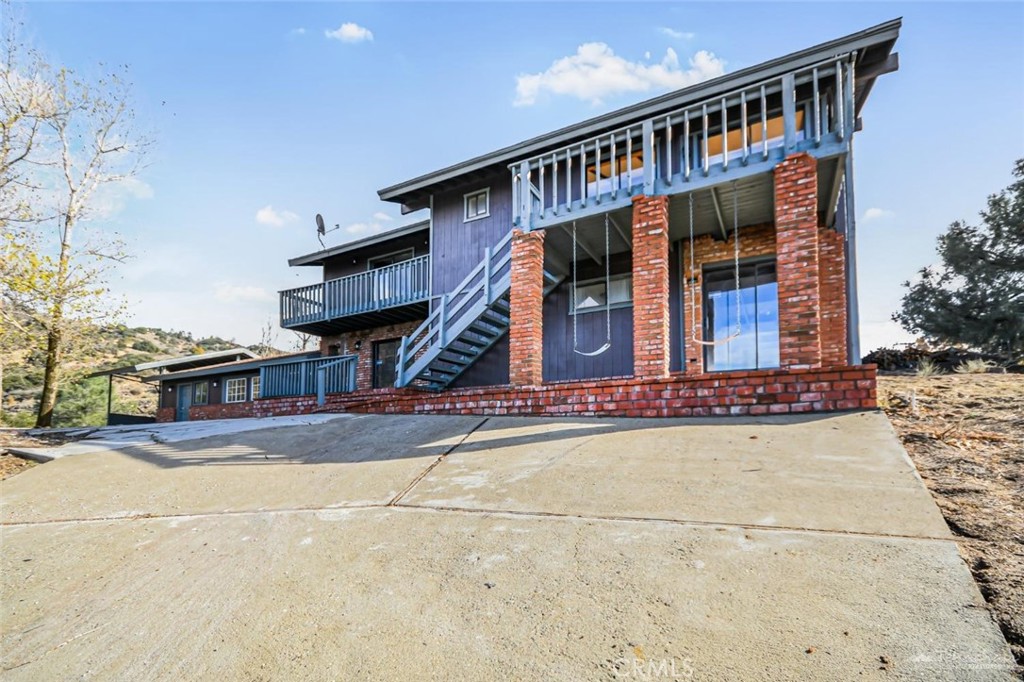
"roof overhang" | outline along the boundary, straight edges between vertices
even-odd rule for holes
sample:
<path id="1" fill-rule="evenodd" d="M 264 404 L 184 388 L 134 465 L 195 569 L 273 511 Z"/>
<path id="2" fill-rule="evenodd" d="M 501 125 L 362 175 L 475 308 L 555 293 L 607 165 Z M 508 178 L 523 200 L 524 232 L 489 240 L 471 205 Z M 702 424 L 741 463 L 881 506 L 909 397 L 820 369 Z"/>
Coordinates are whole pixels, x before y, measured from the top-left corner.
<path id="1" fill-rule="evenodd" d="M 130 375 L 153 370 L 165 372 L 179 371 L 214 365 L 223 364 L 230 358 L 240 358 L 259 359 L 258 355 L 249 349 L 241 347 L 231 349 L 198 354 L 115 368 L 91 373 L 85 378 L 113 375 Z"/>
<path id="2" fill-rule="evenodd" d="M 429 220 L 414 223 L 364 238 L 312 253 L 293 258 L 288 261 L 289 266 L 317 266 L 322 265 L 326 259 L 355 251 L 359 249 L 383 243 L 420 232 L 425 232 L 429 230 Z"/>
<path id="3" fill-rule="evenodd" d="M 857 99 L 858 113 L 875 78 L 898 68 L 898 60 L 890 60 L 891 51 L 898 37 L 902 21 L 898 18 L 846 36 L 676 91 L 557 130 L 377 191 L 380 199 L 401 204 L 404 213 L 427 208 L 431 194 L 498 171 L 507 172 L 507 164 L 553 149 L 641 120 L 659 115 L 818 63 L 836 56 L 857 52 L 858 90 L 865 94 Z M 878 69 L 878 64 L 887 64 L 886 68 Z M 860 77 L 862 70 L 868 77 Z"/>
<path id="4" fill-rule="evenodd" d="M 149 382 L 167 382 L 207 376 L 257 371 L 260 367 L 291 362 L 320 357 L 320 351 L 312 351 L 267 358 L 258 358 L 229 363 L 222 363 L 213 366 L 167 373 L 147 377 L 142 381 Z"/>

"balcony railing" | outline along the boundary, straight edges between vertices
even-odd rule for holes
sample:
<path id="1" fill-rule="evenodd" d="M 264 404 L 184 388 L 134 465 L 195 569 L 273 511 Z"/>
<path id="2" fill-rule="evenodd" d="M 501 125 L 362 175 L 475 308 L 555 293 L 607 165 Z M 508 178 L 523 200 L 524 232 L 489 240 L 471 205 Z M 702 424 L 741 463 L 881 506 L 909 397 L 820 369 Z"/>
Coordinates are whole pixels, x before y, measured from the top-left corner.
<path id="1" fill-rule="evenodd" d="M 280 292 L 280 308 L 281 326 L 288 327 L 314 323 L 426 301 L 429 295 L 430 255 L 425 255 L 392 265 L 345 277 Z"/>
<path id="2" fill-rule="evenodd" d="M 322 396 L 328 393 L 338 393 L 354 391 L 356 387 L 356 355 L 335 357 L 326 357 L 267 364 L 260 368 L 260 398 L 312 395 Z"/>
<path id="3" fill-rule="evenodd" d="M 851 54 L 762 81 L 706 100 L 511 164 L 514 223 L 523 228 L 557 223 L 623 206 L 636 194 L 663 194 L 680 193 L 764 170 L 791 152 L 805 150 L 820 157 L 843 153 L 854 128 L 854 68 Z"/>

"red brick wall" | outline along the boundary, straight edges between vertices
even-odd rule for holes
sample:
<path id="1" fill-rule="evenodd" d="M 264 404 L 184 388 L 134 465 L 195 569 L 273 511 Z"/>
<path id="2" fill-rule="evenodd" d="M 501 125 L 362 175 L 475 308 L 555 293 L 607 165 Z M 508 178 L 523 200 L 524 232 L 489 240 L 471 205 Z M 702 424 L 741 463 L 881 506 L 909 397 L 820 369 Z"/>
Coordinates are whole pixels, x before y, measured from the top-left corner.
<path id="1" fill-rule="evenodd" d="M 684 324 L 685 372 L 692 375 L 698 375 L 704 373 L 704 348 L 694 339 L 692 320 L 696 319 L 697 339 L 703 340 L 702 327 L 703 312 L 702 275 L 704 266 L 734 262 L 734 242 L 732 237 L 727 241 L 715 240 L 712 235 L 704 235 L 694 239 L 694 272 L 690 271 L 689 241 L 683 241 L 684 303 Z M 740 227 L 740 258 L 774 255 L 776 246 L 775 225 L 769 224 Z M 691 290 L 695 308 L 695 316 L 691 306 Z M 691 289 L 690 280 L 696 278 Z"/>
<path id="2" fill-rule="evenodd" d="M 819 230 L 819 277 L 822 366 L 843 365 L 848 362 L 847 351 L 847 307 L 845 283 L 846 274 L 845 251 L 845 236 L 831 229 L 823 228 Z"/>
<path id="3" fill-rule="evenodd" d="M 821 412 L 876 408 L 875 365 L 819 369 L 783 369 L 717 373 L 698 376 L 675 374 L 665 378 L 643 380 L 632 378 L 550 383 L 542 386 L 469 388 L 430 394 L 409 389 L 333 395 L 321 411 L 377 413 L 610 416 L 641 417 L 679 417 L 725 415 L 758 415 Z"/>
<path id="4" fill-rule="evenodd" d="M 526 232 L 516 229 L 513 234 L 511 247 L 510 338 L 509 379 L 511 384 L 525 386 L 542 384 L 543 350 L 543 272 L 545 232 L 541 230 Z"/>
<path id="5" fill-rule="evenodd" d="M 189 421 L 196 421 L 251 417 L 255 416 L 253 400 L 239 403 L 225 403 L 204 405 L 198 406 L 194 405 L 189 408 Z"/>
<path id="6" fill-rule="evenodd" d="M 780 364 L 784 367 L 818 367 L 822 362 L 819 309 L 819 237 L 817 213 L 817 165 L 815 159 L 806 153 L 789 156 L 774 169 L 776 242 L 780 339 Z"/>
<path id="7" fill-rule="evenodd" d="M 171 422 L 175 421 L 176 411 L 174 407 L 160 407 L 156 413 L 156 422 Z"/>
<path id="8" fill-rule="evenodd" d="M 298 396 L 262 399 L 253 402 L 252 416 L 259 417 L 264 417 L 303 414 L 308 414 L 316 411 L 317 405 L 316 396 Z M 369 389 L 362 394 L 372 393 L 374 389 Z M 396 391 L 392 389 L 377 389 L 381 391 Z"/>
<path id="9" fill-rule="evenodd" d="M 351 332 L 321 338 L 320 348 L 322 355 L 328 355 L 330 346 L 335 345 L 340 346 L 342 355 L 351 354 L 357 355 L 356 379 L 357 389 L 367 389 L 372 388 L 373 357 L 373 342 L 399 338 L 412 333 L 423 321 L 418 320 Z M 356 342 L 360 342 L 359 350 L 354 349 Z"/>
<path id="10" fill-rule="evenodd" d="M 634 376 L 640 378 L 655 378 L 668 376 L 669 370 L 670 351 L 669 300 L 669 279 L 668 196 L 638 196 L 633 198 L 633 221 L 632 225 L 633 247 L 632 259 L 633 315 L 633 350 Z"/>

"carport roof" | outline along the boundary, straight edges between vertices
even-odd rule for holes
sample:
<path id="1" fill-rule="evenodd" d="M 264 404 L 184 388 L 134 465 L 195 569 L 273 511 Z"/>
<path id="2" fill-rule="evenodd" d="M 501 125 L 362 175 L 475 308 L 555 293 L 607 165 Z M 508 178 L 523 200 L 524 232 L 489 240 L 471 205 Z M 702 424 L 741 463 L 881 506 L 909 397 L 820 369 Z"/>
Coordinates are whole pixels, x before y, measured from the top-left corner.
<path id="1" fill-rule="evenodd" d="M 167 373 L 147 377 L 142 381 L 149 382 L 160 382 L 203 377 L 207 376 L 257 370 L 263 366 L 314 358 L 320 356 L 320 351 L 308 351 L 264 358 L 255 357 L 247 360 L 221 363 L 197 369 L 186 370 Z"/>
<path id="2" fill-rule="evenodd" d="M 161 372 L 168 372 L 186 370 L 218 364 L 222 364 L 230 359 L 239 360 L 243 358 L 254 359 L 259 357 L 255 352 L 243 347 L 237 347 L 231 349 L 216 351 L 125 366 L 94 372 L 85 378 L 114 375 L 129 375 L 154 370 Z"/>

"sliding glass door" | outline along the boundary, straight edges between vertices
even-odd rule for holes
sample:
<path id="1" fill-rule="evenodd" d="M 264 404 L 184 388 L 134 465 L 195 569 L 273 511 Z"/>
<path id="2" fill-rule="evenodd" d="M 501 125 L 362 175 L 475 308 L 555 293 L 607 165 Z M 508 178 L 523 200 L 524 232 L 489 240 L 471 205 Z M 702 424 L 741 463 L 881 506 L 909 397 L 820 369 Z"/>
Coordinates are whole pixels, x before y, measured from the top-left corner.
<path id="1" fill-rule="evenodd" d="M 703 280 L 704 341 L 717 343 L 705 347 L 705 371 L 720 371 L 779 367 L 779 335 L 776 266 L 774 260 L 739 265 L 739 288 L 733 264 L 705 268 Z"/>

